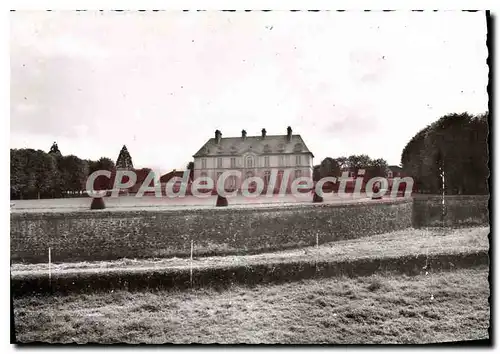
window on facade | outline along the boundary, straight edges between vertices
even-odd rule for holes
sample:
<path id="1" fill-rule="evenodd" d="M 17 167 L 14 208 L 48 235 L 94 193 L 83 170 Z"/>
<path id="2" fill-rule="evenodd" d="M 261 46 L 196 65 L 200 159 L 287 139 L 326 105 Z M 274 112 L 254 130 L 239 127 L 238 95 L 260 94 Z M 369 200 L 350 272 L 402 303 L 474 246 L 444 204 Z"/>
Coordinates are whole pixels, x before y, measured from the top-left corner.
<path id="1" fill-rule="evenodd" d="M 236 186 L 236 176 L 232 175 L 233 176 L 229 176 L 229 187 L 231 188 L 235 188 Z"/>
<path id="2" fill-rule="evenodd" d="M 207 177 L 207 173 L 205 172 L 201 172 L 200 176 L 203 177 Z M 203 185 L 207 184 L 207 181 L 201 181 L 200 184 Z"/>
<path id="3" fill-rule="evenodd" d="M 279 164 L 280 166 L 284 166 L 284 156 L 279 156 Z"/>
<path id="4" fill-rule="evenodd" d="M 270 171 L 265 171 L 264 176 L 264 181 L 266 185 L 268 185 L 270 180 Z"/>
<path id="5" fill-rule="evenodd" d="M 202 169 L 206 169 L 206 160 L 204 157 L 202 160 Z"/>
<path id="6" fill-rule="evenodd" d="M 291 156 L 287 155 L 285 157 L 285 165 L 288 166 L 290 165 L 290 157 Z"/>
<path id="7" fill-rule="evenodd" d="M 230 159 L 230 164 L 231 168 L 235 168 L 236 166 L 236 157 L 235 159 L 234 157 Z"/>
<path id="8" fill-rule="evenodd" d="M 269 167 L 270 165 L 270 160 L 269 156 L 265 156 L 267 157 L 264 157 L 264 165 L 265 167 Z"/>
<path id="9" fill-rule="evenodd" d="M 302 156 L 298 155 L 296 157 L 296 164 L 297 166 L 301 165 L 301 157 Z"/>
<path id="10" fill-rule="evenodd" d="M 300 178 L 302 175 L 301 170 L 296 170 L 295 173 L 295 178 Z"/>
<path id="11" fill-rule="evenodd" d="M 222 158 L 217 158 L 217 166 L 218 168 L 222 168 Z"/>
<path id="12" fill-rule="evenodd" d="M 249 168 L 253 168 L 253 157 L 249 156 L 246 159 L 246 167 Z"/>
<path id="13" fill-rule="evenodd" d="M 308 165 L 309 165 L 309 156 L 305 156 L 304 158 L 305 160 L 305 164 Z"/>
<path id="14" fill-rule="evenodd" d="M 253 172 L 252 171 L 248 171 L 246 174 L 246 178 L 254 177 L 253 176 Z"/>

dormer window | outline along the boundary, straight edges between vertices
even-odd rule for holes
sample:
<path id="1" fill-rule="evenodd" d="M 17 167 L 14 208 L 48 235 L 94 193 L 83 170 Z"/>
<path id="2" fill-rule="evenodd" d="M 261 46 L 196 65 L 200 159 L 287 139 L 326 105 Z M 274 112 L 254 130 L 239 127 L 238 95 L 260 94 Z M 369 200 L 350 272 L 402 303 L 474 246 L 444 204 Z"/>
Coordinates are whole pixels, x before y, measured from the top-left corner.
<path id="1" fill-rule="evenodd" d="M 301 152 L 303 147 L 302 148 L 302 144 L 298 143 L 294 145 L 294 151 L 297 152 Z"/>
<path id="2" fill-rule="evenodd" d="M 270 148 L 269 144 L 266 144 L 264 147 L 264 152 L 266 153 L 270 153 L 271 151 L 271 146 Z"/>
<path id="3" fill-rule="evenodd" d="M 284 144 L 279 144 L 277 148 L 279 152 L 280 151 L 283 151 L 285 148 Z"/>

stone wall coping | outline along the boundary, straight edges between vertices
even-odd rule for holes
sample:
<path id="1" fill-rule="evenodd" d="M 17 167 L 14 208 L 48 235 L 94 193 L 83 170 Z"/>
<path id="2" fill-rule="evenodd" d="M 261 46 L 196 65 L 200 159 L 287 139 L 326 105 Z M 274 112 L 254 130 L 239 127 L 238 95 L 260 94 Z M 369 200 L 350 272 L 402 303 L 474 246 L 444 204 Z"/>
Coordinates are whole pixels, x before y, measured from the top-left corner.
<path id="1" fill-rule="evenodd" d="M 188 217 L 191 213 L 195 214 L 204 213 L 231 213 L 244 211 L 253 212 L 285 211 L 304 210 L 309 210 L 317 208 L 329 209 L 358 207 L 383 204 L 384 205 L 396 205 L 414 202 L 411 197 L 399 197 L 396 199 L 383 199 L 379 200 L 363 199 L 347 201 L 341 203 L 337 202 L 331 203 L 290 203 L 281 205 L 271 204 L 251 204 L 229 205 L 228 207 L 202 206 L 176 207 L 178 208 L 146 207 L 141 206 L 122 208 L 118 207 L 101 210 L 78 209 L 46 210 L 39 210 L 33 209 L 28 211 L 23 209 L 11 210 L 11 219 L 15 220 L 28 219 L 39 219 L 50 218 L 54 219 L 65 218 L 98 218 L 128 216 L 167 215 L 175 215 L 184 214 Z"/>

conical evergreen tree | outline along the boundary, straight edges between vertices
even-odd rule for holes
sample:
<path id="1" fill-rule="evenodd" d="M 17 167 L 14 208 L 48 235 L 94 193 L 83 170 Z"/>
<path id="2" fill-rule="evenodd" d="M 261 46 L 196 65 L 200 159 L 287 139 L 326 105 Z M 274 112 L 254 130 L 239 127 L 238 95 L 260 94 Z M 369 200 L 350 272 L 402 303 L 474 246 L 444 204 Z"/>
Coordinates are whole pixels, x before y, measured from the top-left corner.
<path id="1" fill-rule="evenodd" d="M 121 150 L 119 154 L 118 158 L 116 162 L 116 168 L 131 169 L 133 169 L 133 166 L 132 159 L 128 151 L 126 146 L 124 145 Z"/>

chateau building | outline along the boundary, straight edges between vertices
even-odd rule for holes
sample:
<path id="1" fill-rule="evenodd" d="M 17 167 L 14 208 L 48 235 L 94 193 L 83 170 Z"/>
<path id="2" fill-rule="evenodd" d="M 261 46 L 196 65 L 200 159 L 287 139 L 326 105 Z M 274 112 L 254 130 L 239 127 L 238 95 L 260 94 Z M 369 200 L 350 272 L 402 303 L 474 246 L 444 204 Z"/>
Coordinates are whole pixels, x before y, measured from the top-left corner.
<path id="1" fill-rule="evenodd" d="M 248 136 L 244 129 L 240 137 L 223 138 L 219 130 L 215 130 L 215 137 L 208 140 L 194 156 L 194 179 L 201 177 L 210 177 L 216 182 L 223 172 L 236 170 L 241 172 L 241 179 L 230 175 L 225 182 L 225 188 L 230 190 L 240 188 L 243 180 L 249 177 L 259 177 L 263 179 L 265 187 L 270 184 L 271 170 L 277 170 L 277 177 L 275 187 L 279 189 L 286 171 L 289 171 L 288 188 L 295 177 L 312 177 L 314 155 L 309 150 L 300 135 L 292 134 L 292 129 L 288 126 L 286 135 L 267 135 L 264 128 L 260 136 Z"/>

